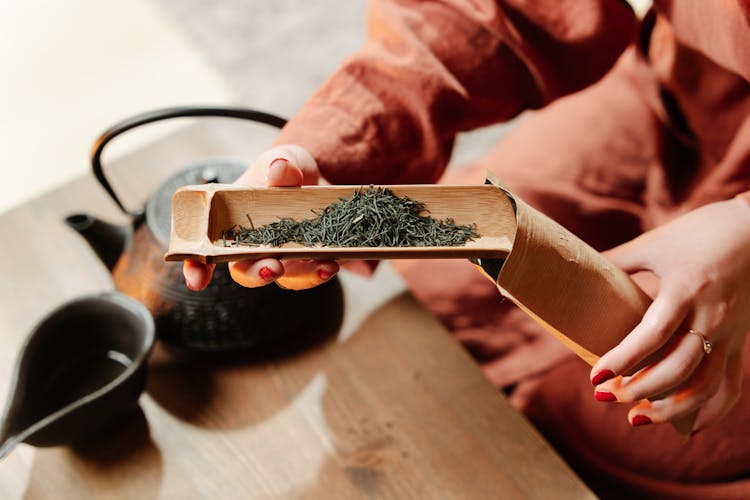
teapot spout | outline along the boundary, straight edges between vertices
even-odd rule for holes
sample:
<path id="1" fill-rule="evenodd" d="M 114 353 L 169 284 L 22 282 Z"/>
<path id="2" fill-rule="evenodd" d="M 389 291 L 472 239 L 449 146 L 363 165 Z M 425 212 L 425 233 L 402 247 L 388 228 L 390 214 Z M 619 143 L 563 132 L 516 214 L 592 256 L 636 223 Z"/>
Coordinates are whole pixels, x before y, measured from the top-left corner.
<path id="1" fill-rule="evenodd" d="M 131 231 L 129 227 L 121 226 L 109 223 L 98 219 L 88 214 L 74 214 L 65 218 L 65 222 L 72 228 L 78 232 L 89 244 L 100 259 L 111 272 L 114 269 L 115 265 L 126 246 Z"/>

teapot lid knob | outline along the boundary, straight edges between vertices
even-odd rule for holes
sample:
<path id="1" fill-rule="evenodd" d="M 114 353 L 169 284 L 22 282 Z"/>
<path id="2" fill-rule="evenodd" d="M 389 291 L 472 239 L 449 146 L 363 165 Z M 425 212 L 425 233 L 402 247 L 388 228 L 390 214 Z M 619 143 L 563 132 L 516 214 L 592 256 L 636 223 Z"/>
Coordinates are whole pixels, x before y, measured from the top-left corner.
<path id="1" fill-rule="evenodd" d="M 169 240 L 171 221 L 171 203 L 174 192 L 180 187 L 188 185 L 212 183 L 216 182 L 228 184 L 233 182 L 246 170 L 246 163 L 238 160 L 224 160 L 211 159 L 198 162 L 175 173 L 162 184 L 149 199 L 146 206 L 146 221 L 148 226 L 165 249 Z"/>
<path id="2" fill-rule="evenodd" d="M 218 183 L 218 173 L 215 167 L 206 167 L 201 171 L 200 176 L 200 184 Z"/>

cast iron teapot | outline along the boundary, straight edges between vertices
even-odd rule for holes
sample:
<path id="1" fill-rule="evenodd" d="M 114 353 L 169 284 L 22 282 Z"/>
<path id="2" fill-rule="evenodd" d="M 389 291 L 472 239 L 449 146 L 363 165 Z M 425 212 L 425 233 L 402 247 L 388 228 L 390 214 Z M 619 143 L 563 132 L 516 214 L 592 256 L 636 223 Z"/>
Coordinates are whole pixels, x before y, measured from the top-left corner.
<path id="1" fill-rule="evenodd" d="M 314 311 L 330 306 L 324 303 L 341 300 L 341 286 L 335 279 L 315 289 L 304 291 L 288 291 L 273 285 L 249 290 L 231 280 L 226 263 L 217 265 L 210 285 L 200 293 L 188 290 L 182 277 L 181 264 L 162 261 L 169 241 L 171 217 L 171 199 L 175 190 L 184 185 L 213 182 L 232 183 L 247 167 L 238 161 L 208 160 L 191 165 L 168 178 L 148 199 L 144 210 L 130 211 L 123 205 L 104 173 L 101 162 L 102 151 L 111 140 L 122 133 L 139 126 L 168 118 L 210 116 L 241 118 L 281 128 L 286 121 L 274 115 L 249 109 L 216 107 L 181 107 L 157 110 L 132 117 L 114 125 L 99 137 L 92 150 L 92 164 L 94 175 L 119 208 L 131 217 L 132 223 L 128 228 L 102 221 L 89 214 L 75 214 L 67 217 L 65 222 L 86 239 L 104 264 L 110 269 L 116 288 L 146 305 L 154 316 L 157 336 L 164 341 L 195 351 L 237 350 L 287 338 L 311 326 L 306 323 L 306 318 L 315 317 Z"/>

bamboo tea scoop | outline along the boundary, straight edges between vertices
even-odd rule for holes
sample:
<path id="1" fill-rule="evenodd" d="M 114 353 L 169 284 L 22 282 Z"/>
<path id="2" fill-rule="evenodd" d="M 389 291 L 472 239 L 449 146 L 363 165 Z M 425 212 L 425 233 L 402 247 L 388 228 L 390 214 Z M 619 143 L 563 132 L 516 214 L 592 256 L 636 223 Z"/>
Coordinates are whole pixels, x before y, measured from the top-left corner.
<path id="1" fill-rule="evenodd" d="M 517 222 L 509 198 L 501 188 L 491 185 L 455 186 L 433 185 L 410 185 L 388 186 L 397 197 L 405 196 L 424 205 L 429 216 L 435 219 L 451 218 L 459 225 L 475 225 L 479 237 L 460 246 L 404 247 L 307 247 L 294 243 L 288 243 L 280 247 L 235 245 L 224 241 L 222 233 L 234 226 L 259 227 L 287 217 L 298 221 L 316 217 L 312 210 L 319 211 L 338 200 L 351 198 L 355 191 L 367 186 L 307 186 L 299 188 L 250 188 L 218 184 L 181 187 L 174 195 L 172 205 L 172 225 L 169 247 L 165 257 L 167 261 L 193 259 L 205 262 L 218 262 L 269 257 L 311 259 L 399 259 L 422 258 L 504 258 L 510 251 Z"/>

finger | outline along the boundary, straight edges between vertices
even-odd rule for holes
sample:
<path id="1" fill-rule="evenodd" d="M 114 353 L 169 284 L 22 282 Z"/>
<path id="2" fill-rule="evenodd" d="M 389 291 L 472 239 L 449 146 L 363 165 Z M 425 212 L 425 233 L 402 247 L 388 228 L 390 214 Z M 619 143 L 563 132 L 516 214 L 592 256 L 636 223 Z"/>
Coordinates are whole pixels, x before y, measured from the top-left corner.
<path id="1" fill-rule="evenodd" d="M 284 273 L 284 268 L 281 263 L 276 259 L 267 258 L 258 260 L 243 260 L 230 263 L 228 267 L 233 280 L 244 287 L 254 288 L 268 284 L 274 281 Z"/>
<path id="2" fill-rule="evenodd" d="M 744 376 L 742 351 L 738 350 L 731 355 L 727 361 L 727 371 L 715 396 L 706 403 L 701 411 L 694 427 L 693 433 L 698 432 L 719 422 L 726 416 L 740 398 L 742 387 L 742 383 Z"/>
<path id="3" fill-rule="evenodd" d="M 303 184 L 312 185 L 317 184 L 319 179 L 319 171 L 316 162 L 307 150 L 297 145 L 281 145 L 268 150 L 261 154 L 246 171 L 236 180 L 234 184 L 250 186 L 298 186 Z"/>
<path id="4" fill-rule="evenodd" d="M 704 360 L 693 373 L 689 380 L 677 391 L 663 399 L 650 402 L 646 401 L 638 404 L 629 411 L 628 418 L 632 425 L 641 425 L 645 423 L 662 423 L 676 420 L 697 410 L 707 401 L 717 393 L 726 369 L 727 360 L 726 349 L 722 346 L 704 358 Z"/>
<path id="5" fill-rule="evenodd" d="M 332 278 L 339 270 L 339 264 L 334 261 L 294 260 L 284 261 L 284 275 L 277 280 L 277 284 L 283 288 L 294 290 L 300 290 L 312 288 L 321 284 Z"/>
<path id="6" fill-rule="evenodd" d="M 702 339 L 695 335 L 686 333 L 678 336 L 668 347 L 668 352 L 662 360 L 641 370 L 632 376 L 608 381 L 597 386 L 595 390 L 595 398 L 601 401 L 607 401 L 632 402 L 647 399 L 655 398 L 684 383 L 690 376 L 705 356 Z"/>
<path id="7" fill-rule="evenodd" d="M 190 290 L 197 291 L 203 290 L 210 282 L 215 266 L 215 264 L 206 264 L 193 260 L 185 260 L 183 263 L 183 274 L 187 286 Z"/>
<path id="8" fill-rule="evenodd" d="M 602 253 L 608 260 L 618 267 L 629 273 L 650 269 L 650 264 L 647 257 L 649 255 L 646 238 L 643 235 L 618 246 L 603 252 Z"/>
<path id="9" fill-rule="evenodd" d="M 268 167 L 267 182 L 267 186 L 280 186 L 295 187 L 303 185 L 303 175 L 300 169 L 293 165 L 287 160 L 283 158 L 277 158 L 272 161 Z"/>
<path id="10" fill-rule="evenodd" d="M 692 292 L 675 280 L 665 281 L 655 299 L 649 307 L 640 322 L 618 345 L 602 356 L 592 369 L 591 374 L 592 384 L 596 385 L 618 374 L 624 374 L 665 344 L 679 328 L 691 308 Z"/>

